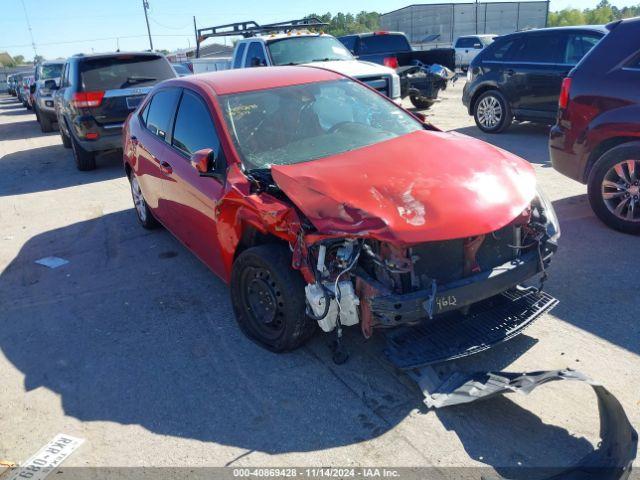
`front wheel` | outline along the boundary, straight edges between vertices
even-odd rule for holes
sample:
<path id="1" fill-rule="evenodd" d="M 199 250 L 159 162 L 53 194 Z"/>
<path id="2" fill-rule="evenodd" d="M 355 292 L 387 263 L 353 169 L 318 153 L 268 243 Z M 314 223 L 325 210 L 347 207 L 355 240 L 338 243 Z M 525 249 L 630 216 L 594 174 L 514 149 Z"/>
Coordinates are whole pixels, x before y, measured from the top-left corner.
<path id="1" fill-rule="evenodd" d="M 303 277 L 291 267 L 291 253 L 287 247 L 279 244 L 268 244 L 251 248 L 243 252 L 236 260 L 233 266 L 231 281 L 231 299 L 236 319 L 241 329 L 249 338 L 272 352 L 284 352 L 294 350 L 303 345 L 315 333 L 316 323 L 306 315 L 305 291 Z"/>
<path id="2" fill-rule="evenodd" d="M 509 128 L 513 121 L 513 116 L 508 102 L 502 93 L 496 90 L 491 90 L 482 94 L 475 103 L 473 112 L 476 124 L 484 133 L 500 133 Z"/>
<path id="3" fill-rule="evenodd" d="M 434 104 L 434 100 L 428 98 L 423 96 L 417 95 L 411 95 L 410 100 L 414 107 L 420 110 L 425 110 L 430 108 Z"/>
<path id="4" fill-rule="evenodd" d="M 50 118 L 45 114 L 45 115 L 41 114 L 37 108 L 35 108 L 36 116 L 37 119 L 40 125 L 41 131 L 44 133 L 49 133 L 53 131 L 53 124 Z"/>
<path id="5" fill-rule="evenodd" d="M 589 177 L 588 188 L 589 201 L 595 213 L 606 225 L 621 232 L 635 234 L 640 233 L 640 143 L 636 143 L 618 146 L 607 152 L 596 162 Z"/>

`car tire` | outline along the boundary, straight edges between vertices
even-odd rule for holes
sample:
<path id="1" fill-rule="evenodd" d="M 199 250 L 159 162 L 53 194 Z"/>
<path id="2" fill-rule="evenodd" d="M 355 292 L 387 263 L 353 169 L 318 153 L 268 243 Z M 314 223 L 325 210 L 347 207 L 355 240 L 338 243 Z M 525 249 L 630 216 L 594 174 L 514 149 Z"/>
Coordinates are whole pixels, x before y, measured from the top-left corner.
<path id="1" fill-rule="evenodd" d="M 36 117 L 40 125 L 41 131 L 44 133 L 49 133 L 53 131 L 53 123 L 50 118 L 45 115 L 40 114 L 39 109 L 35 108 Z"/>
<path id="2" fill-rule="evenodd" d="M 131 191 L 137 218 L 142 227 L 149 230 L 155 229 L 160 225 L 149 208 L 141 189 L 139 182 L 135 173 L 131 172 L 129 176 Z"/>
<path id="3" fill-rule="evenodd" d="M 306 315 L 305 285 L 301 274 L 291 267 L 291 252 L 286 246 L 275 244 L 267 244 L 251 248 L 241 253 L 234 263 L 231 278 L 231 299 L 236 319 L 241 330 L 252 340 L 264 348 L 277 353 L 295 350 L 304 344 L 316 331 L 317 323 Z"/>
<path id="4" fill-rule="evenodd" d="M 434 103 L 434 100 L 430 99 L 427 97 L 416 95 L 411 95 L 410 100 L 413 105 L 416 109 L 423 110 L 429 109 Z"/>
<path id="5" fill-rule="evenodd" d="M 69 136 L 65 133 L 64 128 L 63 128 L 61 123 L 59 121 L 59 130 L 63 146 L 68 149 L 72 147 L 71 140 Z"/>
<path id="6" fill-rule="evenodd" d="M 513 121 L 513 115 L 509 103 L 501 92 L 497 90 L 489 90 L 478 97 L 474 105 L 473 112 L 474 119 L 479 129 L 486 133 L 494 134 L 501 133 L 508 129 L 511 125 Z"/>
<path id="7" fill-rule="evenodd" d="M 76 163 L 78 170 L 83 171 L 87 171 L 94 170 L 96 167 L 95 153 L 90 151 L 85 150 L 73 136 L 71 138 L 71 144 L 73 152 L 74 159 Z"/>
<path id="8" fill-rule="evenodd" d="M 640 233 L 640 142 L 634 142 L 629 144 L 623 144 L 608 151 L 597 160 L 590 173 L 588 183 L 588 195 L 591 206 L 594 212 L 605 224 L 614 229 L 625 233 L 634 234 Z"/>

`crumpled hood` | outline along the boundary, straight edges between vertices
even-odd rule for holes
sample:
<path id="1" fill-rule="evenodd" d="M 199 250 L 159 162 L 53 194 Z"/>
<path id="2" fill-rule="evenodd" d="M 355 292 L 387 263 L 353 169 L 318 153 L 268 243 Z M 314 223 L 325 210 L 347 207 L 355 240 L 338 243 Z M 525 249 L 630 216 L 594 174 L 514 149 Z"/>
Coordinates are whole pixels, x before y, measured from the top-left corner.
<path id="1" fill-rule="evenodd" d="M 470 237 L 495 231 L 510 223 L 526 209 L 537 193 L 534 171 L 530 164 L 516 156 L 486 143 L 457 133 L 420 131 L 371 146 L 327 158 L 294 165 L 272 166 L 272 179 L 322 234 L 361 235 L 407 245 L 430 241 Z"/>

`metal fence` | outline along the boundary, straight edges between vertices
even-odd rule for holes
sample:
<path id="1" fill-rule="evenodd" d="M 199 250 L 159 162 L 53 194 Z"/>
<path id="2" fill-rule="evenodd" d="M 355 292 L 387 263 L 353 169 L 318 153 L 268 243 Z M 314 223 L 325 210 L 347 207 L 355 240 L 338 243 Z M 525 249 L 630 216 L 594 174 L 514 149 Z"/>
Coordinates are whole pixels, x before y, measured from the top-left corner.
<path id="1" fill-rule="evenodd" d="M 427 43 L 450 44 L 459 36 L 478 34 L 505 34 L 528 29 L 546 27 L 548 18 L 549 1 L 524 1 L 518 2 L 457 3 L 413 5 L 381 15 L 381 26 L 384 30 L 405 32 L 412 44 L 423 44 Z"/>

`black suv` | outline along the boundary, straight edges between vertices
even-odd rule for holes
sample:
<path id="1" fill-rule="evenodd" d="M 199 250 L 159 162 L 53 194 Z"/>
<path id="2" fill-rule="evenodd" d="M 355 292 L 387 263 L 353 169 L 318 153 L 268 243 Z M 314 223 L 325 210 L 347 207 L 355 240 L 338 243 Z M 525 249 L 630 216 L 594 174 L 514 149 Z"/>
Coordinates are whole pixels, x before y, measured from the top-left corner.
<path id="1" fill-rule="evenodd" d="M 463 95 L 463 102 L 481 130 L 488 133 L 499 133 L 505 131 L 514 120 L 553 125 L 557 114 L 559 97 L 563 79 L 600 40 L 608 32 L 604 26 L 585 26 L 581 27 L 561 27 L 520 32 L 499 37 L 470 63 Z"/>
<path id="2" fill-rule="evenodd" d="M 127 117 L 138 105 L 156 83 L 177 76 L 167 59 L 163 55 L 155 53 L 111 53 L 107 54 L 77 55 L 68 58 L 63 68 L 59 89 L 55 96 L 55 110 L 63 143 L 66 148 L 72 148 L 78 170 L 93 170 L 96 165 L 95 158 L 96 152 L 122 148 L 122 127 Z M 50 88 L 56 88 L 52 81 Z"/>

